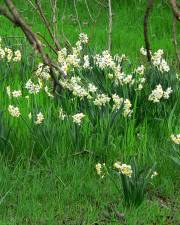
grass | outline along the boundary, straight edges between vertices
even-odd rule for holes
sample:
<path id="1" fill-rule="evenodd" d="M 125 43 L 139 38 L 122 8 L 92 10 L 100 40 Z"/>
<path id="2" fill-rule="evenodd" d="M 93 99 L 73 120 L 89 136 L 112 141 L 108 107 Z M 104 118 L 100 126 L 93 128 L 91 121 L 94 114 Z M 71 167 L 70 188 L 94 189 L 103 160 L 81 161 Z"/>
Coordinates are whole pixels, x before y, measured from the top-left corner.
<path id="1" fill-rule="evenodd" d="M 69 158 L 66 163 L 59 159 L 48 160 L 48 165 L 41 165 L 38 163 L 30 168 L 28 163 L 24 166 L 21 161 L 17 164 L 15 169 L 11 169 L 7 166 L 1 168 L 1 175 L 4 181 L 4 186 L 1 190 L 8 192 L 1 208 L 1 224 L 68 224 L 92 224 L 96 222 L 98 224 L 124 224 L 124 219 L 129 224 L 151 224 L 155 223 L 162 224 L 178 224 L 177 212 L 178 202 L 174 202 L 174 197 L 169 201 L 162 196 L 154 196 L 147 200 L 137 209 L 128 210 L 123 207 L 121 198 L 117 196 L 117 192 L 110 183 L 98 181 L 92 168 L 92 161 L 82 156 L 72 159 Z M 120 221 L 114 212 L 113 207 L 120 213 L 124 213 L 125 217 Z"/>
<path id="2" fill-rule="evenodd" d="M 169 157 L 173 151 L 173 145 L 170 140 L 171 133 L 178 133 L 180 125 L 179 92 L 179 83 L 172 80 L 175 75 L 173 70 L 168 74 L 161 76 L 155 72 L 148 72 L 157 78 L 149 81 L 149 85 L 142 96 L 136 96 L 130 95 L 129 90 L 123 90 L 124 94 L 132 99 L 134 113 L 130 120 L 119 116 L 110 130 L 109 127 L 111 117 L 107 108 L 99 112 L 94 107 L 95 119 L 85 118 L 82 128 L 77 127 L 69 120 L 62 121 L 57 119 L 60 105 L 70 115 L 82 111 L 91 116 L 86 102 L 80 102 L 77 98 L 72 102 L 70 92 L 61 93 L 53 101 L 42 93 L 35 97 L 30 97 L 29 104 L 26 98 L 11 102 L 20 106 L 22 115 L 19 119 L 11 118 L 6 110 L 10 101 L 5 93 L 6 86 L 10 84 L 12 89 L 23 88 L 26 81 L 30 78 L 38 60 L 32 53 L 24 40 L 23 46 L 19 39 L 10 39 L 6 38 L 5 43 L 11 46 L 15 44 L 15 48 L 20 45 L 23 52 L 22 62 L 18 65 L 0 64 L 1 77 L 0 86 L 0 179 L 0 225 L 46 225 L 65 225 L 118 224 L 138 225 L 143 224 L 178 224 L 180 215 L 178 211 L 179 199 L 179 188 L 178 166 Z M 98 178 L 95 169 L 96 162 L 106 162 L 109 167 L 117 159 L 128 163 L 133 156 L 140 166 L 151 165 L 156 162 L 159 175 L 150 187 L 143 203 L 139 208 L 128 208 L 124 207 L 122 198 L 109 180 Z M 122 5 L 117 1 L 113 1 L 113 53 L 124 53 L 130 56 L 131 61 L 130 65 L 134 68 L 142 60 L 139 56 L 139 49 L 143 44 L 143 29 L 142 24 L 145 1 L 124 1 Z M 153 49 L 164 48 L 171 65 L 175 59 L 171 36 L 171 24 L 170 11 L 166 4 L 158 1 L 151 17 L 150 31 Z M 90 48 L 98 52 L 107 47 L 107 7 L 100 11 L 96 1 L 88 2 L 93 18 L 100 14 L 95 27 L 90 20 L 85 7 L 84 1 L 78 1 L 77 7 L 81 23 L 88 22 L 83 25 L 83 31 L 87 32 L 90 38 Z M 174 92 L 172 98 L 158 106 L 146 102 L 144 96 L 159 82 L 166 86 L 174 86 Z M 76 41 L 79 31 L 78 25 L 74 18 L 74 12 L 73 1 L 68 2 L 65 13 L 64 30 L 68 38 L 72 43 Z M 18 0 L 16 3 L 36 31 L 46 32 L 25 1 Z M 1 30 L 1 36 L 23 36 L 20 31 L 12 27 L 8 21 L 0 16 Z M 43 124 L 39 126 L 34 125 L 31 121 L 26 121 L 27 116 L 32 107 L 34 112 L 42 111 L 46 118 Z M 100 88 L 104 88 L 109 95 L 115 91 L 122 96 L 122 90 L 115 90 L 106 83 L 97 81 L 95 76 L 91 78 Z M 62 15 L 63 1 L 59 5 L 59 15 Z M 44 4 L 48 17 L 49 15 L 48 7 Z M 89 74 L 79 74 L 89 79 Z M 62 28 L 61 19 L 58 26 Z M 100 78 L 102 73 L 97 72 Z"/>

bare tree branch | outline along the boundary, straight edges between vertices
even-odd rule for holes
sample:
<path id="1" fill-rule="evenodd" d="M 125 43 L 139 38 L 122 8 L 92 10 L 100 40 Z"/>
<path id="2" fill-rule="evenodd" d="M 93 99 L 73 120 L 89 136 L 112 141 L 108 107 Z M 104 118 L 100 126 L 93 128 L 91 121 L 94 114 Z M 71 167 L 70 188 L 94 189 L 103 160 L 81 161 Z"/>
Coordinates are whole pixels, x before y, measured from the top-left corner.
<path id="1" fill-rule="evenodd" d="M 150 49 L 151 49 L 149 40 L 148 35 L 148 21 L 150 13 L 151 9 L 152 10 L 154 2 L 154 0 L 148 0 L 147 6 L 144 17 L 144 36 L 145 46 L 147 53 L 147 58 L 150 63 L 151 61 L 151 56 Z"/>
<path id="2" fill-rule="evenodd" d="M 0 13 L 7 18 L 13 23 L 15 22 L 14 19 L 9 13 L 6 9 L 7 8 L 5 8 L 2 6 L 0 6 Z"/>
<path id="3" fill-rule="evenodd" d="M 180 11 L 178 11 L 178 8 L 180 8 L 180 5 L 176 3 L 176 0 L 170 0 L 170 2 L 173 12 L 174 15 L 177 20 L 180 21 Z"/>
<path id="4" fill-rule="evenodd" d="M 112 43 L 112 7 L 111 0 L 108 0 L 109 15 L 109 25 L 108 40 L 108 47 L 109 53 L 111 51 Z"/>

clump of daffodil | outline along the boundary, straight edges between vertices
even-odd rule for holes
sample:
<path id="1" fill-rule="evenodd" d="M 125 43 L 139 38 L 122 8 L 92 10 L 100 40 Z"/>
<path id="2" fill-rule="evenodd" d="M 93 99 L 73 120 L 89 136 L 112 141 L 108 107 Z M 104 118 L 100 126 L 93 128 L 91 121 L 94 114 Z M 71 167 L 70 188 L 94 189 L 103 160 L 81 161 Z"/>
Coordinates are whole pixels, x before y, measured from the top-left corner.
<path id="1" fill-rule="evenodd" d="M 124 163 L 119 162 L 121 161 L 117 161 L 112 165 L 114 166 L 109 168 L 104 164 L 98 163 L 96 164 L 96 168 L 97 174 L 103 178 L 106 174 L 110 179 L 120 195 L 123 195 L 124 203 L 127 207 L 135 206 L 137 207 L 142 203 L 144 199 L 146 194 L 147 186 L 148 185 L 152 183 L 152 179 L 158 175 L 158 174 L 154 169 L 154 167 L 155 163 L 152 168 L 147 169 L 147 168 L 142 169 L 138 167 L 134 158 L 134 161 L 132 161 L 132 166 Z"/>

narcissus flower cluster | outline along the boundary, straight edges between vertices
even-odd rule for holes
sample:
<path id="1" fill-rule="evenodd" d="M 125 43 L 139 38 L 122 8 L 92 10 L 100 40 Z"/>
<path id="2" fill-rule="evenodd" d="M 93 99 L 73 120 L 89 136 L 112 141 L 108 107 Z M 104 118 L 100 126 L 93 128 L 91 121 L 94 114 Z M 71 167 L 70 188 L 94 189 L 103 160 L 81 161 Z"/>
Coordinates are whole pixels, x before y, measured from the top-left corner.
<path id="1" fill-rule="evenodd" d="M 130 177 L 131 177 L 133 172 L 131 166 L 131 165 L 124 164 L 120 162 L 118 162 L 118 161 L 114 163 L 114 168 L 116 168 L 120 174 L 121 172 L 122 174 L 127 176 Z"/>
<path id="2" fill-rule="evenodd" d="M 21 61 L 21 54 L 20 50 L 17 50 L 13 51 L 12 49 L 5 47 L 4 49 L 2 46 L 2 40 L 0 37 L 0 60 L 5 59 L 3 60 L 7 60 L 7 62 L 17 62 Z"/>
<path id="3" fill-rule="evenodd" d="M 160 101 L 162 98 L 167 99 L 169 98 L 171 93 L 172 93 L 172 91 L 171 87 L 168 87 L 164 92 L 162 87 L 160 84 L 156 86 L 156 87 L 149 96 L 149 101 L 152 101 L 154 103 L 160 102 Z"/>
<path id="4" fill-rule="evenodd" d="M 81 124 L 82 120 L 85 116 L 83 113 L 78 113 L 72 116 L 73 120 L 73 122 L 79 125 Z"/>

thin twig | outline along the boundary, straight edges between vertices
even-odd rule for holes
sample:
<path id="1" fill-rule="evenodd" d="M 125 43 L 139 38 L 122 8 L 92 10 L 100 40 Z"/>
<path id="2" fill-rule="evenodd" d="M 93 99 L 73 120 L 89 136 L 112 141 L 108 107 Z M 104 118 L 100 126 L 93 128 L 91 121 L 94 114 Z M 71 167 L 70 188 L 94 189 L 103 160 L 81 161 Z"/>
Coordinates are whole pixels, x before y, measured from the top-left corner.
<path id="1" fill-rule="evenodd" d="M 77 20 L 80 31 L 81 33 L 82 31 L 81 24 L 80 23 L 78 13 L 76 4 L 76 0 L 74 0 L 74 7 L 76 15 L 76 20 Z"/>
<path id="2" fill-rule="evenodd" d="M 57 55 L 57 52 L 53 47 L 47 40 L 40 32 L 37 32 L 37 35 L 42 38 L 49 48 Z"/>
<path id="3" fill-rule="evenodd" d="M 65 0 L 64 8 L 62 16 L 62 30 L 61 28 L 62 34 L 67 44 L 72 48 L 72 46 L 69 40 L 65 34 L 64 29 L 64 23 L 65 15 L 67 4 L 67 0 Z"/>
<path id="4" fill-rule="evenodd" d="M 94 21 L 94 20 L 92 16 L 88 5 L 87 0 L 85 0 L 86 7 L 90 17 L 92 21 L 93 23 Z"/>
<path id="5" fill-rule="evenodd" d="M 57 50 L 60 50 L 61 49 L 60 45 L 58 41 L 53 34 L 52 30 L 51 32 L 50 24 L 47 19 L 44 13 L 44 11 L 43 11 L 39 0 L 35 0 L 35 3 L 37 7 L 37 9 L 41 18 L 45 25 L 50 35 L 56 46 Z"/>

